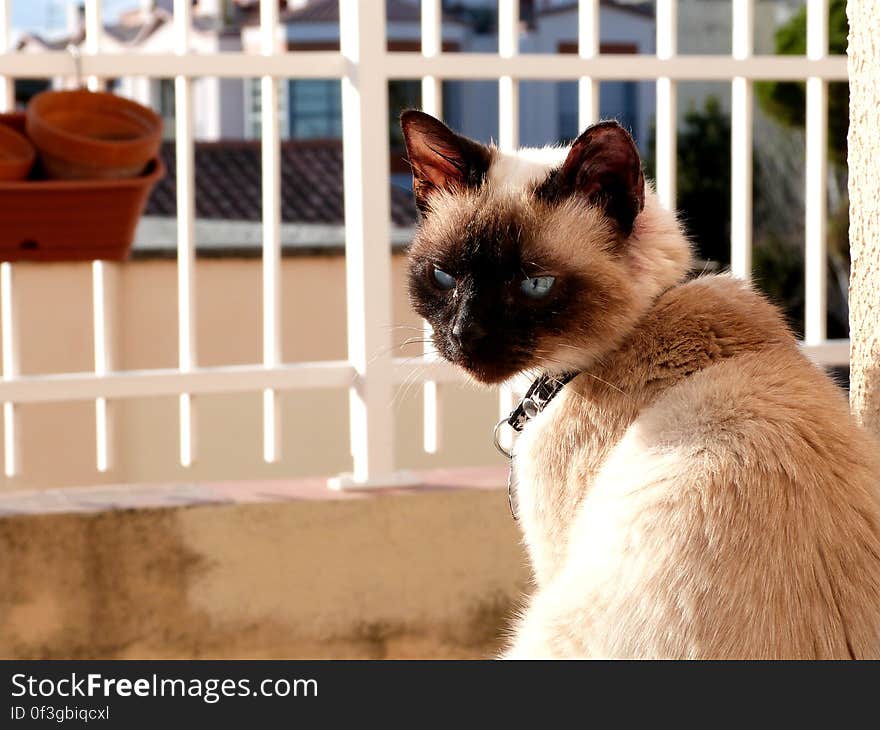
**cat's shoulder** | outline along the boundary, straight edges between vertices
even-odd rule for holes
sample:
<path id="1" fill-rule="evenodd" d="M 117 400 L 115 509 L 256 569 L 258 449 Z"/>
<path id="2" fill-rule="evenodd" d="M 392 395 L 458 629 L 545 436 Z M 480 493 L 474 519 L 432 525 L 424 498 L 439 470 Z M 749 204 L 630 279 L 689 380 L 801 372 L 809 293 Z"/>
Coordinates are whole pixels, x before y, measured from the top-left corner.
<path id="1" fill-rule="evenodd" d="M 672 287 L 662 294 L 657 303 L 678 306 L 689 306 L 697 310 L 716 309 L 721 313 L 735 309 L 739 310 L 743 309 L 758 313 L 765 313 L 780 316 L 779 310 L 762 294 L 755 290 L 751 282 L 736 277 L 729 273 L 704 274 L 684 281 Z"/>
<path id="2" fill-rule="evenodd" d="M 662 294 L 657 300 L 656 311 L 666 319 L 695 320 L 708 326 L 725 337 L 741 339 L 745 341 L 758 341 L 794 347 L 796 342 L 781 310 L 748 282 L 728 274 L 713 274 L 700 276 L 674 286 Z"/>
<path id="3" fill-rule="evenodd" d="M 763 469 L 787 470 L 791 465 L 808 464 L 807 473 L 823 473 L 830 468 L 844 474 L 847 470 L 863 475 L 880 473 L 880 463 L 870 455 L 877 450 L 869 435 L 852 421 L 844 391 L 816 365 L 807 358 L 796 344 L 792 347 L 774 342 L 768 342 L 755 348 L 741 351 L 683 379 L 641 412 L 634 426 L 643 444 L 650 443 L 661 454 L 675 451 L 703 464 L 709 472 L 721 462 L 735 464 L 745 475 L 761 464 Z"/>
<path id="4" fill-rule="evenodd" d="M 674 442 L 697 444 L 750 443 L 755 455 L 766 451 L 767 444 L 779 439 L 786 442 L 790 451 L 816 440 L 805 435 L 823 433 L 823 443 L 833 439 L 830 434 L 845 435 L 844 440 L 853 438 L 846 400 L 842 391 L 803 353 L 779 309 L 746 282 L 727 275 L 702 276 L 668 290 L 658 301 L 666 340 L 691 339 L 709 342 L 715 354 L 710 365 L 695 372 L 665 392 L 641 416 L 641 432 L 655 432 Z M 776 443 L 779 453 L 784 445 Z"/>

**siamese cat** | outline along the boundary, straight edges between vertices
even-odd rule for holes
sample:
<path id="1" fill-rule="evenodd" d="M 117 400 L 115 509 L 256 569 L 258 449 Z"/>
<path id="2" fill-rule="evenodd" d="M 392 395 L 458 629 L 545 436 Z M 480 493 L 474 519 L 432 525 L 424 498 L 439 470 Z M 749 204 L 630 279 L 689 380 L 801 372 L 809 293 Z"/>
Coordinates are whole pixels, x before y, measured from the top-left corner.
<path id="1" fill-rule="evenodd" d="M 501 383 L 524 371 L 556 385 L 557 393 L 540 409 L 532 408 L 512 451 L 519 515 L 536 588 L 514 629 L 506 658 L 595 658 L 792 659 L 880 658 L 880 447 L 851 420 L 844 394 L 803 355 L 778 310 L 743 282 L 726 275 L 686 279 L 692 252 L 674 213 L 663 209 L 644 177 L 634 140 L 618 123 L 607 121 L 589 127 L 569 148 L 524 149 L 511 154 L 465 139 L 423 112 L 406 111 L 401 119 L 421 220 L 409 254 L 409 286 L 413 308 L 430 323 L 437 352 L 483 384 Z"/>

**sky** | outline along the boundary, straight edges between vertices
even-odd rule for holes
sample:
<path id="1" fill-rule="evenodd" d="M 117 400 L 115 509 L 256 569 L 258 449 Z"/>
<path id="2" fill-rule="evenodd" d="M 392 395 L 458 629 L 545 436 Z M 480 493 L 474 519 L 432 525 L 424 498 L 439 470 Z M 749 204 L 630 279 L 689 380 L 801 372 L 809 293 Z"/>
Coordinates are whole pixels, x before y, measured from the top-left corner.
<path id="1" fill-rule="evenodd" d="M 48 31 L 59 31 L 65 29 L 67 13 L 66 8 L 70 0 L 12 0 L 12 18 L 13 30 L 23 32 L 27 31 L 31 32 L 35 31 L 44 33 Z M 121 10 L 137 6 L 139 0 L 103 0 L 103 13 L 105 22 L 115 21 Z"/>

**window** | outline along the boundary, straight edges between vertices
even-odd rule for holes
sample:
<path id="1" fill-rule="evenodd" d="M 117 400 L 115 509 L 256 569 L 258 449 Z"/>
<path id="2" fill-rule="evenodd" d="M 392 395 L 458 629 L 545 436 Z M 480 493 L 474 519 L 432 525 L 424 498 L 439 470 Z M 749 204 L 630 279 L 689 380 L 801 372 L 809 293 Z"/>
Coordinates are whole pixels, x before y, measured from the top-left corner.
<path id="1" fill-rule="evenodd" d="M 341 89 L 339 80 L 297 80 L 289 82 L 289 105 L 290 137 L 298 139 L 323 138 L 342 138 Z"/>
<path id="2" fill-rule="evenodd" d="M 51 84 L 48 80 L 40 79 L 15 79 L 14 84 L 15 102 L 18 107 L 25 107 L 35 95 L 51 88 Z"/>
<path id="3" fill-rule="evenodd" d="M 616 119 L 624 126 L 634 132 L 639 129 L 638 83 L 629 81 L 602 81 L 599 102 L 599 119 Z M 558 82 L 557 102 L 558 137 L 560 141 L 570 141 L 580 135 L 578 107 L 578 83 L 574 81 Z M 601 42 L 600 47 L 600 54 L 638 54 L 638 48 L 635 44 L 622 42 Z M 558 44 L 558 53 L 577 53 L 577 42 L 562 42 Z"/>
<path id="4" fill-rule="evenodd" d="M 165 119 L 173 119 L 175 114 L 175 87 L 173 79 L 161 79 L 159 82 L 159 99 L 158 104 L 159 114 Z"/>
<path id="5" fill-rule="evenodd" d="M 638 83 L 631 81 L 610 81 L 602 84 L 600 96 L 600 112 L 601 118 L 615 118 L 626 128 L 635 133 L 638 129 Z"/>
<path id="6" fill-rule="evenodd" d="M 418 108 L 421 104 L 421 82 L 412 80 L 395 80 L 388 83 L 389 104 L 389 115 L 390 145 L 392 150 L 402 150 L 404 146 L 403 138 L 399 123 L 399 115 L 402 110 L 410 108 Z"/>
<path id="7" fill-rule="evenodd" d="M 288 113 L 290 137 L 295 139 L 342 138 L 341 87 L 339 80 L 296 80 L 288 83 L 289 99 Z M 394 80 L 389 82 L 389 135 L 392 149 L 401 148 L 402 140 L 397 119 L 401 109 L 419 105 L 420 95 L 420 81 Z M 287 49 L 294 51 L 312 51 L 339 50 L 338 41 L 295 41 L 288 39 Z M 388 51 L 419 52 L 421 47 L 419 40 L 388 40 L 387 47 Z M 443 41 L 443 52 L 455 52 L 461 49 L 457 42 Z M 446 94 L 447 83 L 444 87 L 444 98 Z"/>
<path id="8" fill-rule="evenodd" d="M 625 127 L 634 133 L 639 129 L 638 120 L 638 83 L 630 81 L 610 81 L 601 83 L 599 119 L 616 119 Z M 560 141 L 570 141 L 577 137 L 583 130 L 579 129 L 578 96 L 578 84 L 575 80 L 557 83 L 558 137 Z"/>
<path id="9" fill-rule="evenodd" d="M 578 81 L 566 81 L 557 83 L 557 101 L 558 135 L 559 141 L 570 141 L 576 138 L 583 131 L 579 129 L 578 88 Z M 600 96 L 600 106 L 603 100 Z"/>
<path id="10" fill-rule="evenodd" d="M 261 83 L 259 79 L 248 79 L 245 83 L 245 138 L 250 139 L 260 139 L 262 134 L 261 126 L 262 112 L 262 106 Z M 291 135 L 288 125 L 288 83 L 279 80 L 279 105 L 278 112 L 281 138 L 286 139 Z"/>

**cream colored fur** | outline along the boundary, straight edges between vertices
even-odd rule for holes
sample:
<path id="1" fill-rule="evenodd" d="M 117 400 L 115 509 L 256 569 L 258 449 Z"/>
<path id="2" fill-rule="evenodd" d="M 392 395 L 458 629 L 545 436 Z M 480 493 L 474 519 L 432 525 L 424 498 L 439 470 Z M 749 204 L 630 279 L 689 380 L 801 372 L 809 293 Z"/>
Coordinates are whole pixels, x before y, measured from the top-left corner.
<path id="1" fill-rule="evenodd" d="M 489 171 L 489 184 L 495 190 L 506 190 L 520 191 L 529 185 L 538 182 L 544 178 L 549 170 L 563 163 L 569 150 L 568 147 L 548 146 L 540 148 L 522 148 L 512 153 L 505 153 L 496 148 L 492 148 L 492 164 Z"/>
<path id="2" fill-rule="evenodd" d="M 524 539 L 534 568 L 535 591 L 514 630 L 507 658 L 880 658 L 880 448 L 850 418 L 844 394 L 802 354 L 776 309 L 743 283 L 725 276 L 704 277 L 683 284 L 689 250 L 676 222 L 649 193 L 645 211 L 638 218 L 626 261 L 633 296 L 606 351 L 558 352 L 552 363 L 586 369 L 519 435 L 513 459 Z M 564 240 L 564 224 L 550 226 Z"/>

